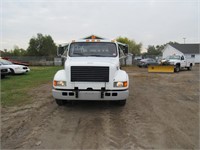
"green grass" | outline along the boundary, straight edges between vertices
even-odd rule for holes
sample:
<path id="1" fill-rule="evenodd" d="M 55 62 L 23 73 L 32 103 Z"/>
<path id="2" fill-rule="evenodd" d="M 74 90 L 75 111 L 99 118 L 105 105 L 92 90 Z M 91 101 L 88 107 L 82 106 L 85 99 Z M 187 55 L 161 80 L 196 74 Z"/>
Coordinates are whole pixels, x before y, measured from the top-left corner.
<path id="1" fill-rule="evenodd" d="M 58 70 L 62 69 L 62 67 L 48 67 L 44 66 L 46 67 L 30 67 L 31 71 L 29 73 L 21 75 L 13 75 L 8 76 L 4 79 L 1 80 L 1 102 L 2 106 L 14 106 L 23 104 L 31 101 L 31 97 L 28 94 L 28 93 L 31 89 L 43 84 L 50 82 L 52 82 L 54 75 Z"/>

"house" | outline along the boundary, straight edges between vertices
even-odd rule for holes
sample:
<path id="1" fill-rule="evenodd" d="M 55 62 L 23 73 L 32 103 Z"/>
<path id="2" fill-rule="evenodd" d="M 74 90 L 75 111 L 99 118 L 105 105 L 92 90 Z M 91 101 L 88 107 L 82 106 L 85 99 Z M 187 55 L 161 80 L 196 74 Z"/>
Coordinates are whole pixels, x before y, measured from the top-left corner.
<path id="1" fill-rule="evenodd" d="M 200 44 L 180 44 L 176 43 L 174 44 L 167 44 L 163 50 L 162 53 L 163 51 L 163 56 L 161 57 L 165 58 L 170 55 L 175 55 L 173 54 L 181 55 L 185 55 L 187 57 L 191 58 L 191 57 L 195 58 L 195 63 L 200 63 Z"/>

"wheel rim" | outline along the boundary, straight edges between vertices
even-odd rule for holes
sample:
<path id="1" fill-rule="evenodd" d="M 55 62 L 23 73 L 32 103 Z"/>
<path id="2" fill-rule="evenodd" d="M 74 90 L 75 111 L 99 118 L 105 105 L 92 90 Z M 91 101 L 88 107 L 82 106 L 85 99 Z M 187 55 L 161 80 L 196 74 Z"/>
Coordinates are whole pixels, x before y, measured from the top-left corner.
<path id="1" fill-rule="evenodd" d="M 180 70 L 179 66 L 176 66 L 176 72 L 179 72 Z"/>

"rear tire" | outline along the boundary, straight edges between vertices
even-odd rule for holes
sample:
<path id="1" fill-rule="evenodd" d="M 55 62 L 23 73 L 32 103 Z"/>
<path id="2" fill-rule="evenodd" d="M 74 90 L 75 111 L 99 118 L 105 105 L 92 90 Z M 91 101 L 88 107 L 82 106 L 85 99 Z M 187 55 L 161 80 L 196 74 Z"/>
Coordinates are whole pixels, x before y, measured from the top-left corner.
<path id="1" fill-rule="evenodd" d="M 189 65 L 191 66 L 187 68 L 190 72 L 192 69 L 192 64 Z"/>
<path id="2" fill-rule="evenodd" d="M 64 101 L 62 100 L 55 99 L 56 102 L 58 106 L 63 106 L 64 105 Z"/>
<path id="3" fill-rule="evenodd" d="M 118 103 L 119 106 L 125 106 L 126 102 L 126 98 L 125 100 L 119 100 Z"/>

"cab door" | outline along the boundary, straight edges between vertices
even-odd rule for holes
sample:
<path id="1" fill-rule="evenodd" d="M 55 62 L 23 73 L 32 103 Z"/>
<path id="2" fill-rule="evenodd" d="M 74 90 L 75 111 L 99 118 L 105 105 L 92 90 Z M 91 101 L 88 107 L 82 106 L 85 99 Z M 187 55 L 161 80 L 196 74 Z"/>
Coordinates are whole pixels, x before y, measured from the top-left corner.
<path id="1" fill-rule="evenodd" d="M 181 56 L 181 67 L 185 67 L 186 65 L 186 58 L 183 56 Z"/>

